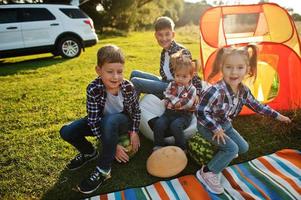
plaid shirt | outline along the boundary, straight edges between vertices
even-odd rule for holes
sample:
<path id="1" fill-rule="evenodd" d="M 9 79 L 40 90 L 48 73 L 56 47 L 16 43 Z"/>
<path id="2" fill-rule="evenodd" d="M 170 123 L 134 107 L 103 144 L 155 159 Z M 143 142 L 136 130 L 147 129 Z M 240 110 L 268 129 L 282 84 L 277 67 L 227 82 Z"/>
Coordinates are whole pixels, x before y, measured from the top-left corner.
<path id="1" fill-rule="evenodd" d="M 240 86 L 237 97 L 233 92 L 229 85 L 228 85 L 222 80 L 216 84 L 210 87 L 203 93 L 198 106 L 197 111 L 197 116 L 198 122 L 215 133 L 223 129 L 222 128 L 221 124 L 227 122 L 231 122 L 233 118 L 239 114 L 242 109 L 243 105 L 245 105 L 249 108 L 255 112 L 275 118 L 280 114 L 266 105 L 263 105 L 256 100 L 252 94 L 249 88 L 242 84 Z"/>
<path id="2" fill-rule="evenodd" d="M 190 58 L 192 57 L 190 51 L 183 46 L 179 44 L 174 41 L 172 41 L 172 42 L 169 49 L 167 50 L 163 49 L 161 53 L 160 62 L 160 76 L 161 76 L 163 81 L 167 81 L 167 77 L 165 73 L 163 68 L 164 64 L 165 56 L 165 52 L 167 51 L 169 56 L 170 56 L 175 53 L 182 49 L 186 49 L 182 52 L 186 55 L 190 56 Z M 202 82 L 199 76 L 194 76 L 192 80 L 193 85 L 196 87 L 197 91 L 197 95 L 200 96 L 202 91 Z M 174 78 L 174 72 L 170 61 L 169 63 L 169 68 L 172 75 Z"/>
<path id="3" fill-rule="evenodd" d="M 170 82 L 165 92 L 164 91 L 165 97 L 165 101 L 166 107 L 167 109 L 176 110 L 183 110 L 191 112 L 194 112 L 196 107 L 197 101 L 197 97 L 196 88 L 191 84 L 185 87 L 179 87 L 177 83 L 175 81 L 171 81 L 173 82 Z"/>
<path id="4" fill-rule="evenodd" d="M 100 138 L 101 135 L 100 130 L 100 121 L 104 114 L 104 109 L 107 95 L 105 87 L 100 77 L 98 77 L 88 85 L 87 90 L 87 102 L 86 102 L 88 118 L 88 123 L 94 135 Z M 138 133 L 138 129 L 140 122 L 141 115 L 141 111 L 139 105 L 138 98 L 133 86 L 130 81 L 124 80 L 123 81 L 120 86 L 121 92 L 124 98 L 123 104 L 124 106 L 124 112 L 129 116 L 132 121 L 132 126 L 130 131 L 134 131 Z"/>

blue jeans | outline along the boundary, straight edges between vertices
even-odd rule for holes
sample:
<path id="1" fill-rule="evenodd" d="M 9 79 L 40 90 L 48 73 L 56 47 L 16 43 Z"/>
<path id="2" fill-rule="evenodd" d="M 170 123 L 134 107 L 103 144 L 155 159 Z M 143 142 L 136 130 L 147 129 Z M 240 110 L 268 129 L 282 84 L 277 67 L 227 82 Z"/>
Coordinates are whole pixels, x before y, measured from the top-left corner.
<path id="1" fill-rule="evenodd" d="M 111 168 L 111 165 L 114 159 L 118 142 L 119 135 L 122 134 L 127 133 L 129 125 L 129 117 L 121 112 L 117 114 L 110 114 L 103 117 L 100 122 L 101 137 L 102 149 L 102 154 L 99 160 L 98 165 L 101 169 L 107 170 Z M 94 136 L 89 125 L 88 126 L 88 122 L 87 117 L 76 120 L 69 124 L 63 126 L 60 131 L 60 134 L 63 139 L 75 147 L 80 153 L 85 154 L 89 154 L 93 153 L 94 149 L 93 145 L 86 138 L 86 136 Z"/>
<path id="2" fill-rule="evenodd" d="M 237 154 L 241 154 L 247 152 L 249 148 L 248 144 L 242 136 L 233 128 L 231 122 L 226 122 L 228 123 L 222 124 L 222 127 L 225 133 L 229 138 L 225 138 L 226 144 L 224 144 L 220 141 L 218 145 L 216 138 L 214 141 L 212 140 L 213 134 L 210 130 L 198 123 L 197 127 L 198 129 L 198 133 L 200 134 L 207 140 L 218 148 L 218 151 L 207 165 L 210 171 L 211 171 L 216 174 L 220 172 L 229 165 L 230 162 L 235 158 Z"/>
<path id="3" fill-rule="evenodd" d="M 138 96 L 142 93 L 153 94 L 157 96 L 157 97 L 161 99 L 164 97 L 163 94 L 168 85 L 168 82 L 165 82 L 161 80 L 161 78 L 155 75 L 137 70 L 133 70 L 130 76 L 130 79 L 134 86 L 137 92 Z"/>
<path id="4" fill-rule="evenodd" d="M 183 131 L 190 125 L 192 118 L 192 113 L 176 111 L 175 111 L 167 109 L 166 110 L 163 115 L 158 118 L 155 123 L 154 128 L 154 145 L 157 146 L 164 146 L 166 145 L 164 141 L 165 136 L 170 136 L 167 133 L 168 130 L 174 137 L 175 139 L 175 145 L 183 149 L 184 150 L 186 150 L 186 142 Z"/>

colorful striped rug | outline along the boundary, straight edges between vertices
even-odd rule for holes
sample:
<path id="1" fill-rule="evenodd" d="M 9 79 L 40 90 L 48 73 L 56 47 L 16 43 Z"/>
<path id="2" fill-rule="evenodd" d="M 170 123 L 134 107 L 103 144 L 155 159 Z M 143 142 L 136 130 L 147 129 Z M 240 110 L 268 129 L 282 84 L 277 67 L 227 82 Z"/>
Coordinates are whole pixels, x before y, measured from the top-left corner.
<path id="1" fill-rule="evenodd" d="M 243 163 L 228 167 L 222 172 L 221 181 L 225 189 L 225 193 L 221 195 L 216 195 L 206 191 L 202 185 L 194 175 L 189 175 L 166 181 L 161 181 L 145 187 L 136 188 L 132 188 L 116 192 L 96 196 L 88 199 L 96 199 L 100 200 L 107 199 L 126 200 L 163 199 L 180 200 L 193 199 L 197 200 L 218 199 L 260 199 L 281 200 L 292 199 L 301 200 L 301 151 L 289 149 L 284 149 L 273 154 L 265 156 Z"/>

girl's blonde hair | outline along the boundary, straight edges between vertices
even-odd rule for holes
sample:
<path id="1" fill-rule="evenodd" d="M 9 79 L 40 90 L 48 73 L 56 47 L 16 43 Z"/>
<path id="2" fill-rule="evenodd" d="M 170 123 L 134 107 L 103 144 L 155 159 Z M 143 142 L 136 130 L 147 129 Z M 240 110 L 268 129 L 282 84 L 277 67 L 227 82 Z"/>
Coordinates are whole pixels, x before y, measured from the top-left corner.
<path id="1" fill-rule="evenodd" d="M 249 72 L 248 73 L 249 77 L 254 77 L 254 81 L 256 80 L 257 72 L 257 46 L 252 44 L 242 47 L 233 47 L 235 46 L 227 47 L 223 47 L 218 50 L 213 65 L 212 70 L 209 76 L 208 77 L 208 81 L 209 81 L 215 77 L 216 75 L 220 73 L 224 64 L 224 62 L 229 55 L 232 55 L 237 54 L 242 56 L 245 57 L 246 63 L 250 68 Z M 249 49 L 250 50 L 252 51 L 250 53 Z"/>
<path id="2" fill-rule="evenodd" d="M 192 60 L 190 56 L 190 55 L 185 54 L 185 49 L 183 49 L 171 55 L 171 65 L 172 67 L 174 72 L 178 71 L 176 70 L 186 69 L 190 74 L 192 76 L 197 72 L 198 64 L 197 60 Z"/>

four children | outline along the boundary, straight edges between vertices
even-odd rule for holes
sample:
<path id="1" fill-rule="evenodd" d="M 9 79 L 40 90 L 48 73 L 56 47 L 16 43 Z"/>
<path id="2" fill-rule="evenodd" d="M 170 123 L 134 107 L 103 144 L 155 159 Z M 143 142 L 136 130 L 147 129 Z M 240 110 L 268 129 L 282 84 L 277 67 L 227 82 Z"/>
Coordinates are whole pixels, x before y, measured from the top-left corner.
<path id="1" fill-rule="evenodd" d="M 129 158 L 124 147 L 118 145 L 118 138 L 120 134 L 128 133 L 135 152 L 139 150 L 140 144 L 138 132 L 140 120 L 139 95 L 143 93 L 151 93 L 163 98 L 166 106 L 166 111 L 154 124 L 154 150 L 164 146 L 164 137 L 167 130 L 175 137 L 175 144 L 186 151 L 186 142 L 184 138 L 183 130 L 189 126 L 193 113 L 200 97 L 200 101 L 197 110 L 198 125 L 197 126 L 199 134 L 215 145 L 219 150 L 209 163 L 197 172 L 197 176 L 209 191 L 218 194 L 224 193 L 217 176 L 236 156 L 248 150 L 248 144 L 240 134 L 232 127 L 231 120 L 238 115 L 244 105 L 259 113 L 273 117 L 278 120 L 289 124 L 291 120 L 270 108 L 259 103 L 253 96 L 250 91 L 242 82 L 246 75 L 256 76 L 257 52 L 256 47 L 251 45 L 240 48 L 225 47 L 219 50 L 209 80 L 221 72 L 223 76 L 219 82 L 202 92 L 202 82 L 195 72 L 196 65 L 192 62 L 190 52 L 174 41 L 174 22 L 168 17 L 159 17 L 155 23 L 155 36 L 159 45 L 163 48 L 161 55 L 160 70 L 160 77 L 141 71 L 133 71 L 130 77 L 132 83 L 124 79 L 124 56 L 120 48 L 114 45 L 106 45 L 98 50 L 96 72 L 98 77 L 87 86 L 87 116 L 62 127 L 60 131 L 61 137 L 76 148 L 80 153 L 66 165 L 69 170 L 76 170 L 92 160 L 98 159 L 96 169 L 77 186 L 79 191 L 86 194 L 93 193 L 111 174 L 111 166 L 114 158 L 119 162 L 128 162 Z M 95 136 L 101 141 L 102 153 L 100 158 L 98 152 L 86 138 L 88 136 Z"/>

